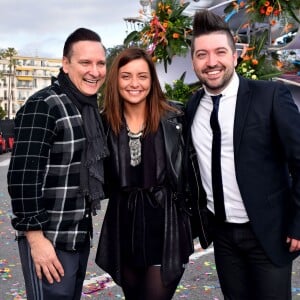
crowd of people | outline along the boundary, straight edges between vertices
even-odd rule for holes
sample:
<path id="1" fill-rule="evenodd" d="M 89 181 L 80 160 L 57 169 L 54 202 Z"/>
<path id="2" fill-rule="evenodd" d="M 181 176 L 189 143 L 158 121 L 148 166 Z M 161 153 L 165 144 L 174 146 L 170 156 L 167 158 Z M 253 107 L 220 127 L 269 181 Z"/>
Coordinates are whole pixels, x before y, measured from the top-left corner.
<path id="1" fill-rule="evenodd" d="M 194 15 L 191 51 L 191 63 L 202 87 L 192 95 L 186 105 L 165 97 L 159 82 L 154 63 L 146 50 L 136 47 L 127 48 L 117 55 L 106 75 L 106 55 L 104 46 L 99 35 L 90 29 L 79 28 L 69 35 L 65 42 L 61 70 L 50 86 L 30 96 L 18 112 L 15 121 L 15 142 L 12 153 L 7 178 L 13 213 L 12 225 L 16 232 L 28 300 L 80 300 L 93 234 L 92 217 L 101 208 L 101 200 L 108 198 L 108 203 L 101 231 L 95 262 L 101 269 L 105 270 L 122 289 L 126 300 L 171 300 L 193 252 L 194 239 L 199 239 L 202 247 L 207 249 L 213 242 L 217 273 L 225 300 L 291 300 L 292 261 L 300 254 L 300 121 L 298 109 L 288 88 L 279 82 L 249 80 L 238 75 L 235 70 L 238 60 L 234 38 L 227 23 L 219 16 L 207 10 L 200 10 Z M 105 81 L 103 108 L 98 106 L 97 92 Z"/>

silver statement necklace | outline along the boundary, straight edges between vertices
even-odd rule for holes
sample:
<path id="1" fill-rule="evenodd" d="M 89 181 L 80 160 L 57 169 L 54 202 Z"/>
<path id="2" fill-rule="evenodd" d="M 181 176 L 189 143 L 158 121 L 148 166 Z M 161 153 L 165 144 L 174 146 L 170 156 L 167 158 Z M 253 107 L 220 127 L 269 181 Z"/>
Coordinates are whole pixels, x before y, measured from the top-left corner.
<path id="1" fill-rule="evenodd" d="M 141 162 L 141 138 L 143 134 L 143 129 L 137 133 L 132 133 L 127 125 L 127 132 L 129 139 L 130 159 L 130 165 L 134 167 L 140 164 Z"/>

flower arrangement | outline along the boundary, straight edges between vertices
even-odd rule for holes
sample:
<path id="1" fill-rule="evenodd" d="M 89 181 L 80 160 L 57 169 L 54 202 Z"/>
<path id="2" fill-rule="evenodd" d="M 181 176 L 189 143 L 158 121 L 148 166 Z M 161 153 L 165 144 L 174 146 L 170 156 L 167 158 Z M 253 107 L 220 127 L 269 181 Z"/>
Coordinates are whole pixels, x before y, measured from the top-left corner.
<path id="1" fill-rule="evenodd" d="M 268 0 L 270 1 L 263 0 L 258 1 L 248 1 L 249 3 L 246 8 L 246 12 L 252 14 L 254 20 L 262 21 L 266 17 L 278 18 L 279 17 L 291 17 L 299 23 L 300 21 L 296 15 L 294 11 L 300 8 L 300 0 Z"/>
<path id="2" fill-rule="evenodd" d="M 224 10 L 227 14 L 227 20 L 239 10 L 241 9 L 245 9 L 247 14 L 249 15 L 249 19 L 254 22 L 262 22 L 268 17 L 272 19 L 270 23 L 272 25 L 276 23 L 276 19 L 282 18 L 283 17 L 289 19 L 293 18 L 296 22 L 300 23 L 299 17 L 295 14 L 295 10 L 300 9 L 300 0 L 238 0 L 233 2 Z"/>
<path id="3" fill-rule="evenodd" d="M 184 15 L 182 13 L 189 4 L 189 2 L 184 3 L 182 0 L 162 0 L 157 2 L 155 10 L 152 11 L 151 19 L 145 23 L 143 28 L 139 31 L 133 31 L 125 38 L 124 43 L 127 46 L 133 44 L 146 48 L 151 55 L 154 62 L 158 61 L 158 62 L 162 61 L 164 64 L 165 70 L 167 73 L 167 64 L 171 64 L 173 55 L 183 56 L 188 52 L 190 45 L 190 35 L 192 23 L 192 18 Z"/>
<path id="4" fill-rule="evenodd" d="M 282 70 L 280 68 L 280 63 L 276 57 L 268 56 L 264 49 L 265 44 L 268 37 L 268 31 L 263 31 L 262 35 L 253 37 L 245 56 L 244 55 L 243 59 L 238 65 L 236 69 L 237 73 L 247 78 L 258 80 L 267 80 L 274 77 L 278 76 L 282 74 Z"/>
<path id="5" fill-rule="evenodd" d="M 237 29 L 236 36 L 237 40 L 239 40 L 239 30 L 248 28 L 247 32 L 250 32 L 246 39 L 250 39 L 250 46 L 248 49 L 247 54 L 236 68 L 238 73 L 245 77 L 255 79 L 269 79 L 281 75 L 283 71 L 282 65 L 278 59 L 276 52 L 267 52 L 267 47 L 274 43 L 273 36 L 273 32 L 278 32 L 278 26 L 273 26 L 278 23 L 279 27 L 284 25 L 281 34 L 290 32 L 300 21 L 296 13 L 297 9 L 300 9 L 300 0 L 237 0 L 232 2 L 224 9 L 225 17 L 225 21 L 229 22 L 231 18 L 241 10 L 245 12 L 244 17 L 245 15 L 244 23 Z M 255 31 L 256 23 L 265 23 L 267 26 L 258 27 Z"/>

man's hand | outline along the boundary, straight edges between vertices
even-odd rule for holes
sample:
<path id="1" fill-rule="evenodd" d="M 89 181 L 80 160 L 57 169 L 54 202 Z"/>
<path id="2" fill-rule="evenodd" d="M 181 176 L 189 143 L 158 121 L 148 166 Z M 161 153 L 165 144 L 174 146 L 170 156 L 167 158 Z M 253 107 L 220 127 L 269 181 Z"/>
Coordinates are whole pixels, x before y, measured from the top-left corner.
<path id="1" fill-rule="evenodd" d="M 288 237 L 286 242 L 290 244 L 289 251 L 292 252 L 299 251 L 300 249 L 300 240 L 295 239 L 291 238 Z"/>
<path id="2" fill-rule="evenodd" d="M 30 246 L 31 250 L 31 254 L 35 267 L 38 279 L 42 279 L 43 273 L 49 283 L 53 283 L 55 281 L 60 282 L 61 276 L 64 276 L 64 270 L 60 262 L 57 257 L 55 250 L 52 244 L 44 235 L 42 231 L 26 231 L 26 237 Z"/>

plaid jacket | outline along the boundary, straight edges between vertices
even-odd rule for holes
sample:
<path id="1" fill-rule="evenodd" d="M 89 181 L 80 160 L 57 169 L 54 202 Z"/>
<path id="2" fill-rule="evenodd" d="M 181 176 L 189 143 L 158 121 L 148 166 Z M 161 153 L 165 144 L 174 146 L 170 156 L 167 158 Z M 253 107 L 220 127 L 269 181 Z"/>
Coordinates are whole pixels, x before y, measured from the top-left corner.
<path id="1" fill-rule="evenodd" d="M 85 137 L 80 113 L 75 106 L 60 89 L 56 81 L 54 84 L 38 92 L 29 98 L 23 107 L 18 111 L 15 121 L 15 143 L 13 149 L 7 177 L 8 181 L 8 190 L 12 200 L 12 208 L 14 216 L 12 223 L 13 227 L 18 231 L 18 235 L 22 235 L 22 231 L 35 230 L 43 230 L 44 234 L 53 244 L 57 248 L 65 250 L 76 250 L 81 248 L 86 242 L 91 230 L 91 217 L 84 198 L 79 195 L 81 153 L 85 142 Z"/>

